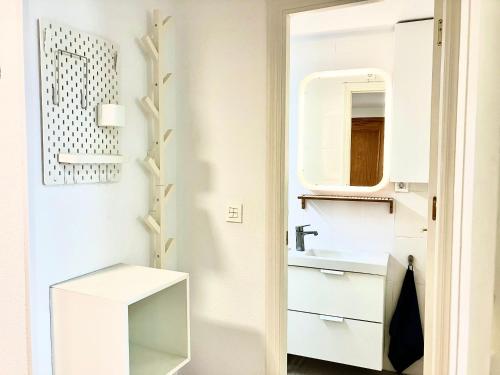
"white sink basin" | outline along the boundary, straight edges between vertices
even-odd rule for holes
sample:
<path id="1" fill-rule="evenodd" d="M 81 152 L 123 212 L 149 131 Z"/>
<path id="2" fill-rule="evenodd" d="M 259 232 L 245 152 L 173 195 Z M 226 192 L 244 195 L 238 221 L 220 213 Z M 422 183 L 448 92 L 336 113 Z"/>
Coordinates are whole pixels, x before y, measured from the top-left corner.
<path id="1" fill-rule="evenodd" d="M 349 252 L 328 250 L 312 249 L 303 252 L 292 250 L 288 250 L 288 265 L 326 269 L 355 272 L 382 275 L 387 275 L 387 266 L 389 257 L 388 253 L 363 252 L 357 251 Z"/>

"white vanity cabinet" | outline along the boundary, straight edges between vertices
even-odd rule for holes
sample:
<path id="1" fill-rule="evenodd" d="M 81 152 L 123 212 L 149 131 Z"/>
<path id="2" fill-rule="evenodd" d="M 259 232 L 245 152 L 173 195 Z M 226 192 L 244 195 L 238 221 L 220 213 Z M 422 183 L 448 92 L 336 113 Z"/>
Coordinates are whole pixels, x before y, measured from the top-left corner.
<path id="1" fill-rule="evenodd" d="M 288 276 L 288 353 L 313 358 L 376 370 L 382 370 L 383 361 L 385 281 L 386 270 L 373 274 L 352 271 L 350 267 L 331 269 L 291 265 L 289 259 Z M 297 263 L 298 256 L 294 256 L 293 263 Z M 387 266 L 387 256 L 384 255 L 385 262 Z"/>
<path id="2" fill-rule="evenodd" d="M 399 182 L 428 183 L 429 167 L 431 108 L 432 71 L 433 39 L 433 33 L 434 19 L 399 23 L 395 27 L 395 53 L 393 83 L 392 149 L 391 181 Z"/>

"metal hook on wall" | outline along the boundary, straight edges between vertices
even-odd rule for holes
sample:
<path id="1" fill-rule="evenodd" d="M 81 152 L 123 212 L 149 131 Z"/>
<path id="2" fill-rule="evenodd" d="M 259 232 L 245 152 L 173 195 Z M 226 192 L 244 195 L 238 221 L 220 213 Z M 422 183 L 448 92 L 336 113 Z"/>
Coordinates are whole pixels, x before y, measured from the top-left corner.
<path id="1" fill-rule="evenodd" d="M 409 255 L 408 258 L 408 268 L 412 270 L 413 270 L 414 266 L 414 264 L 413 266 L 414 260 L 415 260 L 413 255 Z"/>

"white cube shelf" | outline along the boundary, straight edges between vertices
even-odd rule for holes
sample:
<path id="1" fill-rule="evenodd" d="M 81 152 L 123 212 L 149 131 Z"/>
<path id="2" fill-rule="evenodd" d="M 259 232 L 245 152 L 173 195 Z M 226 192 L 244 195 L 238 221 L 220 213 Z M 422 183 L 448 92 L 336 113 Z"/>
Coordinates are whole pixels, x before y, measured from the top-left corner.
<path id="1" fill-rule="evenodd" d="M 190 361 L 189 318 L 189 277 L 184 273 L 120 264 L 52 286 L 51 293 L 52 342 L 54 375 L 166 375 L 173 374 Z"/>

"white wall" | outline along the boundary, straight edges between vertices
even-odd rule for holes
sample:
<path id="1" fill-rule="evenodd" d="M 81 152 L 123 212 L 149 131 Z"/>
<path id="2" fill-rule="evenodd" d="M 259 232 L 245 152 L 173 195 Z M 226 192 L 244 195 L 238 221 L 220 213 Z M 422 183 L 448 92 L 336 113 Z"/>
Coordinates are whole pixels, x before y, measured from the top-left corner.
<path id="1" fill-rule="evenodd" d="M 426 233 L 421 230 L 427 227 L 427 184 L 412 184 L 410 193 L 394 193 L 392 185 L 379 194 L 383 196 L 393 196 L 396 200 L 394 215 L 390 215 L 387 206 L 373 203 L 331 202 L 317 201 L 308 203 L 306 210 L 302 210 L 297 196 L 311 193 L 303 187 L 297 177 L 297 112 L 298 86 L 304 77 L 315 71 L 362 68 L 375 68 L 382 69 L 391 74 L 393 69 L 394 45 L 394 34 L 392 29 L 383 28 L 349 33 L 327 34 L 307 36 L 298 36 L 291 39 L 290 72 L 291 76 L 290 93 L 289 164 L 289 246 L 293 248 L 295 244 L 295 225 L 311 224 L 313 230 L 318 230 L 319 237 L 308 236 L 305 241 L 308 248 L 316 248 L 346 251 L 361 251 L 388 252 L 392 254 L 387 278 L 386 315 L 387 331 L 399 294 L 407 264 L 407 255 L 412 254 L 416 257 L 415 272 L 422 321 L 424 316 Z M 404 372 L 410 374 L 422 374 L 422 361 L 419 361 Z M 384 368 L 393 369 L 386 357 Z M 386 331 L 386 350 L 389 342 Z"/>
<path id="2" fill-rule="evenodd" d="M 264 258 L 265 208 L 266 72 L 266 17 L 264 0 L 183 0 L 176 3 L 178 78 L 178 108 L 179 145 L 178 162 L 179 268 L 191 273 L 192 331 L 192 361 L 182 373 L 186 374 L 249 375 L 263 375 L 265 366 L 264 332 L 265 328 L 265 263 Z M 244 204 L 244 224 L 225 223 L 225 205 L 232 202 Z"/>
<path id="3" fill-rule="evenodd" d="M 136 160 L 145 158 L 147 150 L 147 120 L 135 101 L 149 91 L 146 81 L 148 66 L 136 39 L 147 32 L 148 11 L 154 7 L 164 8 L 166 14 L 170 13 L 168 2 L 159 0 L 124 1 L 118 0 L 25 0 L 25 45 L 29 174 L 29 187 L 32 325 L 33 333 L 33 369 L 35 375 L 51 375 L 51 362 L 49 296 L 49 285 L 119 262 L 148 265 L 150 244 L 149 235 L 137 217 L 146 215 L 149 208 L 149 182 L 147 174 Z M 120 45 L 119 59 L 121 100 L 126 107 L 127 126 L 122 132 L 122 151 L 126 157 L 121 182 L 114 184 L 80 185 L 70 186 L 43 186 L 42 179 L 40 104 L 39 97 L 38 39 L 37 20 L 42 16 L 111 39 Z M 171 213 L 176 208 L 169 205 Z M 170 178 L 176 178 L 174 170 Z"/>
<path id="4" fill-rule="evenodd" d="M 179 171 L 172 179 L 177 179 L 176 196 L 178 211 L 177 233 L 180 270 L 191 272 L 193 361 L 182 373 L 189 374 L 263 374 L 265 364 L 264 335 L 265 274 L 264 249 L 266 94 L 266 17 L 264 0 L 244 0 L 178 1 L 169 8 L 166 1 L 75 0 L 69 5 L 65 0 L 26 0 L 26 59 L 27 65 L 29 170 L 30 200 L 32 294 L 34 339 L 33 343 L 35 375 L 50 375 L 49 285 L 118 262 L 148 264 L 150 237 L 136 218 L 148 211 L 149 182 L 146 174 L 135 161 L 146 154 L 146 120 L 134 101 L 146 92 L 146 65 L 135 39 L 146 32 L 146 9 L 162 5 L 173 17 L 177 65 L 173 68 L 178 100 L 176 104 L 178 152 L 169 157 L 178 159 Z M 128 125 L 123 134 L 123 151 L 128 156 L 121 182 L 117 184 L 46 187 L 42 185 L 41 143 L 39 107 L 37 17 L 48 17 L 119 42 L 121 49 L 121 99 L 127 107 Z M 242 202 L 244 206 L 244 224 L 229 224 L 224 221 L 225 205 L 230 202 Z"/>
<path id="5" fill-rule="evenodd" d="M 0 137 L 0 179 L 2 183 L 0 189 L 0 254 L 1 258 L 0 265 L 0 374 L 29 375 L 29 336 L 28 253 L 26 133 L 24 89 L 24 72 L 22 40 L 23 36 L 22 23 L 22 0 L 11 0 L 2 3 L 2 10 L 0 14 L 0 60 L 1 75 L 0 80 L 0 121 L 2 129 L 2 137 Z"/>

